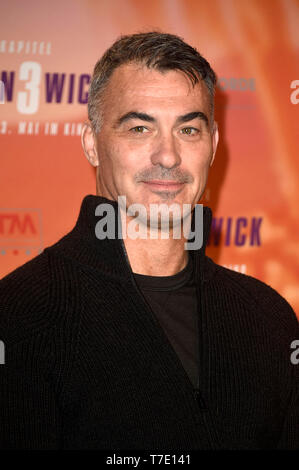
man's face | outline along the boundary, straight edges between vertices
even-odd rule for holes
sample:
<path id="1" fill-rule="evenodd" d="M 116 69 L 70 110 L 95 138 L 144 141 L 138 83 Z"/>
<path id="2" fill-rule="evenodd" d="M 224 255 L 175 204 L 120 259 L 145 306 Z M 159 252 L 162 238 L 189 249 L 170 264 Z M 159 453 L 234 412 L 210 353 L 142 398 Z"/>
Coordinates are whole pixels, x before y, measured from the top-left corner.
<path id="1" fill-rule="evenodd" d="M 201 81 L 193 87 L 185 75 L 178 71 L 168 71 L 164 73 L 136 64 L 126 64 L 115 70 L 104 93 L 104 104 L 102 110 L 103 121 L 100 131 L 94 138 L 90 138 L 96 150 L 97 158 L 93 163 L 97 167 L 97 193 L 109 199 L 117 200 L 118 196 L 126 196 L 127 207 L 134 203 L 143 204 L 149 212 L 149 204 L 189 204 L 193 207 L 200 200 L 206 184 L 209 168 L 213 161 L 218 139 L 216 124 L 211 123 L 209 94 L 205 84 Z"/>

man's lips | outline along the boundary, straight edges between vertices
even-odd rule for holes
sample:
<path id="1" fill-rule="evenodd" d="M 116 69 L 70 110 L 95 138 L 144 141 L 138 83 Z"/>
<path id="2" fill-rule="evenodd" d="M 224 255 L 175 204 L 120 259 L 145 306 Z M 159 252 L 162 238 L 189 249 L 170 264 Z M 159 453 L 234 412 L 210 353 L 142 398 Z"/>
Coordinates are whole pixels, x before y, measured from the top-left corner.
<path id="1" fill-rule="evenodd" d="M 144 181 L 143 183 L 147 185 L 150 189 L 154 189 L 160 191 L 164 191 L 162 190 L 169 191 L 174 191 L 178 190 L 182 188 L 184 183 L 180 183 L 175 181 L 167 180 L 152 180 L 150 181 Z"/>

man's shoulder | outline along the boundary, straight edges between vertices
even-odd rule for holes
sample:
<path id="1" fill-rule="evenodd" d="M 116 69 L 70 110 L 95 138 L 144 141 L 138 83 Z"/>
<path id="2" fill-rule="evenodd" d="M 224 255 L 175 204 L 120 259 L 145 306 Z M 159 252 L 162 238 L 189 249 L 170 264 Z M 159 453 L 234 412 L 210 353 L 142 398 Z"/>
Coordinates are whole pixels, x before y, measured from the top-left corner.
<path id="1" fill-rule="evenodd" d="M 44 306 L 48 296 L 49 277 L 48 272 L 48 263 L 47 256 L 44 252 L 20 266 L 0 280 L 0 325 L 1 337 L 11 334 L 17 334 L 17 340 L 28 332 L 27 329 L 32 327 L 34 323 L 44 316 Z"/>
<path id="2" fill-rule="evenodd" d="M 55 327 L 63 315 L 63 309 L 61 308 L 62 298 L 66 299 L 70 298 L 70 294 L 72 287 L 72 278 L 71 271 L 68 266 L 69 262 L 63 258 L 55 259 L 55 254 L 48 247 L 41 253 L 3 277 L 0 281 L 0 327 L 1 335 L 5 334 L 14 336 L 16 340 L 20 340 L 34 333 L 34 331 L 44 331 L 47 329 Z"/>
<path id="3" fill-rule="evenodd" d="M 215 263 L 210 258 L 208 262 L 213 264 L 214 272 L 213 278 L 216 284 L 221 287 L 221 291 L 225 292 L 249 307 L 252 312 L 272 322 L 276 320 L 282 327 L 298 329 L 298 320 L 293 309 L 286 299 L 275 289 L 261 280 L 249 275 L 232 270 Z"/>
<path id="4" fill-rule="evenodd" d="M 0 281 L 0 292 L 13 289 L 17 294 L 22 287 L 26 283 L 28 289 L 29 285 L 39 284 L 43 282 L 41 281 L 46 277 L 48 281 L 48 256 L 47 252 L 43 251 L 43 252 L 18 267 L 11 272 L 5 275 Z"/>
<path id="5" fill-rule="evenodd" d="M 57 265 L 61 265 L 71 261 L 67 256 L 63 256 L 64 252 L 63 249 L 65 240 L 68 240 L 70 233 L 69 232 L 54 243 L 48 246 L 38 255 L 18 267 L 0 279 L 0 293 L 4 290 L 17 289 L 26 283 L 26 290 L 33 288 L 33 290 L 37 283 L 39 286 L 39 293 L 43 287 L 47 287 L 51 281 L 55 282 L 56 278 L 53 269 L 55 272 L 55 258 L 59 259 Z"/>

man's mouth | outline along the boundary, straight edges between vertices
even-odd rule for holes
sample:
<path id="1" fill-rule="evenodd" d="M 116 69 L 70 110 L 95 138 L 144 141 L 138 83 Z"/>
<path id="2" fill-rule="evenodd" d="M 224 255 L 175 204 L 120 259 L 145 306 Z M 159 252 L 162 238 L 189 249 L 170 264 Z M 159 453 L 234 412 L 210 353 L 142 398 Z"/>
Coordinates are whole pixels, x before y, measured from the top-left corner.
<path id="1" fill-rule="evenodd" d="M 157 191 L 177 191 L 183 188 L 184 183 L 180 183 L 176 181 L 168 180 L 152 180 L 150 181 L 144 181 L 142 182 L 150 188 L 148 189 L 151 189 Z"/>

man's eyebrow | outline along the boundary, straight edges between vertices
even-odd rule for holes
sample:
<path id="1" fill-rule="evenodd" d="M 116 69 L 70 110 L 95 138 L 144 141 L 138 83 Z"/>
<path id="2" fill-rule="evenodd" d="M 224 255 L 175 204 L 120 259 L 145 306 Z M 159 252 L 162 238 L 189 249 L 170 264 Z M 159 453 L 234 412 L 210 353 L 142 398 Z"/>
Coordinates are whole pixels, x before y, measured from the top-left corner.
<path id="1" fill-rule="evenodd" d="M 126 122 L 132 119 L 139 119 L 148 122 L 156 122 L 156 119 L 152 116 L 151 116 L 146 113 L 139 112 L 135 111 L 131 111 L 121 116 L 117 121 L 115 127 L 119 127 L 122 123 Z M 176 120 L 176 123 L 179 124 L 187 122 L 195 119 L 198 118 L 202 120 L 206 123 L 207 127 L 209 125 L 209 121 L 207 115 L 200 111 L 194 111 L 178 117 Z"/>
<path id="2" fill-rule="evenodd" d="M 132 111 L 125 114 L 118 119 L 116 123 L 116 127 L 120 126 L 123 123 L 131 119 L 139 119 L 148 122 L 156 122 L 156 119 L 148 114 L 134 111 Z"/>
<path id="3" fill-rule="evenodd" d="M 209 121 L 207 115 L 200 111 L 195 111 L 178 117 L 176 121 L 179 124 L 187 122 L 192 120 L 198 118 L 206 123 L 207 127 L 209 125 Z"/>

